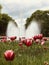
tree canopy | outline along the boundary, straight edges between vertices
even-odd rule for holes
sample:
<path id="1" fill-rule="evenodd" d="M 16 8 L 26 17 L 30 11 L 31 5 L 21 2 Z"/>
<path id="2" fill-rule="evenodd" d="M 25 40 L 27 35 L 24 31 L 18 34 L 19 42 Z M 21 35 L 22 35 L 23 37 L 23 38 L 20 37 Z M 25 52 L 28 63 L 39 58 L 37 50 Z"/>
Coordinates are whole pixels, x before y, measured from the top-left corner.
<path id="1" fill-rule="evenodd" d="M 1 14 L 2 7 L 0 4 L 0 12 Z"/>
<path id="2" fill-rule="evenodd" d="M 9 16 L 7 15 L 9 14 L 3 14 L 5 13 L 1 14 L 0 15 L 0 35 L 6 35 L 6 30 L 8 23 L 10 20 L 15 21 Z"/>
<path id="3" fill-rule="evenodd" d="M 6 35 L 6 31 L 7 27 L 9 21 L 12 21 L 17 27 L 17 24 L 16 24 L 14 19 L 7 14 L 3 13 L 1 13 L 2 7 L 2 5 L 0 5 L 0 35 Z"/>
<path id="4" fill-rule="evenodd" d="M 29 18 L 27 18 L 25 26 L 26 30 L 27 29 L 29 25 L 30 25 L 33 20 L 35 20 L 41 24 L 41 33 L 45 34 L 43 35 L 45 36 L 49 36 L 49 10 L 44 11 L 40 10 L 35 11 Z"/>

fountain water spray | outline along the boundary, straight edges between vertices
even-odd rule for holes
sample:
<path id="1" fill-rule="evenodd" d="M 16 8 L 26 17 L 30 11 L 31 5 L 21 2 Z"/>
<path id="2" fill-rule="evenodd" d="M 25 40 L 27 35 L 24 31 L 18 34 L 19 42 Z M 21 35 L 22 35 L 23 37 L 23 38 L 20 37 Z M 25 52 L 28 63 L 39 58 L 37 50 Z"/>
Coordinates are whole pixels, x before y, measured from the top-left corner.
<path id="1" fill-rule="evenodd" d="M 25 28 L 25 20 L 23 18 L 22 21 L 20 19 L 15 22 L 19 25 L 18 26 L 17 28 L 14 23 L 10 21 L 8 24 L 7 29 L 7 35 L 8 37 L 13 36 L 17 36 L 17 38 L 22 37 L 30 38 L 31 37 L 35 35 L 40 34 L 41 29 L 40 29 L 39 25 L 36 21 L 32 21 L 32 22 L 28 27 L 26 31 Z"/>
<path id="2" fill-rule="evenodd" d="M 21 9 L 19 19 L 16 19 L 16 24 L 17 22 L 18 27 L 15 26 L 13 22 L 10 21 L 8 24 L 7 29 L 7 34 L 8 38 L 10 36 L 17 36 L 17 38 L 22 37 L 27 37 L 25 38 L 31 37 L 35 35 L 40 34 L 40 29 L 38 23 L 35 21 L 33 21 L 28 27 L 26 31 L 25 26 L 26 21 L 24 20 L 22 16 L 23 16 L 23 11 L 21 7 L 20 11 Z"/>
<path id="3" fill-rule="evenodd" d="M 11 21 L 9 21 L 7 28 L 6 36 L 9 37 L 13 36 L 17 36 L 18 39 L 19 37 L 19 30 L 17 26 L 16 28 L 16 25 Z"/>
<path id="4" fill-rule="evenodd" d="M 38 23 L 36 22 L 38 21 L 32 21 L 32 22 L 28 27 L 26 31 L 26 38 L 29 38 L 34 36 L 38 34 L 40 34 L 41 29 Z"/>

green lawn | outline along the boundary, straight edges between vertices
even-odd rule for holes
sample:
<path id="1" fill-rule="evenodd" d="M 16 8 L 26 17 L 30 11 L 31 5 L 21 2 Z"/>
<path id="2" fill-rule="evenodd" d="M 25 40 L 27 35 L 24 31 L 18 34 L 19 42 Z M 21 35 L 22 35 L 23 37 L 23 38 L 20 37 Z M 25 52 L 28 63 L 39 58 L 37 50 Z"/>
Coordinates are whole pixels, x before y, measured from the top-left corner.
<path id="1" fill-rule="evenodd" d="M 44 45 L 42 46 L 39 44 L 33 43 L 32 46 L 28 47 L 25 45 L 24 44 L 22 48 L 17 44 L 19 43 L 15 41 L 13 42 L 5 42 L 7 43 L 0 42 L 0 65 L 47 65 L 43 63 L 46 62 L 48 62 L 49 63 L 49 41 L 46 41 Z M 4 56 L 4 52 L 7 50 L 8 50 L 11 49 L 15 52 L 15 56 L 14 60 L 10 62 L 5 60 Z M 49 65 L 49 64 L 48 64 L 48 65 Z"/>

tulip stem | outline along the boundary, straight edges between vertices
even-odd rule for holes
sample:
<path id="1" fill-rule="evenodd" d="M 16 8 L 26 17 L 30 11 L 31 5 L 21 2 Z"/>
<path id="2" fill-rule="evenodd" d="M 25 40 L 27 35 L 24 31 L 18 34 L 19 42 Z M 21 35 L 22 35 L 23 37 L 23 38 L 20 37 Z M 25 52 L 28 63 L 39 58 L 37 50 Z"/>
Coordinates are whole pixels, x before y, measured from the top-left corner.
<path id="1" fill-rule="evenodd" d="M 10 60 L 9 64 L 10 62 L 10 65 L 12 65 Z"/>

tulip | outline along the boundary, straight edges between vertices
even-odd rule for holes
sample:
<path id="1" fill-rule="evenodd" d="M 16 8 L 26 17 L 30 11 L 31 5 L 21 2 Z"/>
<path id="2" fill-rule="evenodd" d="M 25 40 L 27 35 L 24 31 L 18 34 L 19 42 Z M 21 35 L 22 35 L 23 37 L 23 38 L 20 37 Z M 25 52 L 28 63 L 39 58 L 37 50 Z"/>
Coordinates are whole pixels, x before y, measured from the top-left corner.
<path id="1" fill-rule="evenodd" d="M 45 43 L 45 41 L 43 41 L 42 40 L 41 45 L 44 45 Z"/>
<path id="2" fill-rule="evenodd" d="M 21 42 L 25 44 L 26 44 L 27 40 L 28 39 L 22 39 Z"/>
<path id="3" fill-rule="evenodd" d="M 7 61 L 12 61 L 13 60 L 15 56 L 14 51 L 10 50 L 8 50 L 4 52 L 4 56 Z"/>
<path id="4" fill-rule="evenodd" d="M 23 48 L 23 43 L 21 42 L 19 42 L 19 46 L 20 46 L 22 50 Z"/>
<path id="5" fill-rule="evenodd" d="M 31 46 L 32 45 L 32 41 L 27 39 L 26 44 L 25 42 L 26 46 Z"/>
<path id="6" fill-rule="evenodd" d="M 44 65 L 49 65 L 49 63 L 46 61 L 44 61 Z"/>
<path id="7" fill-rule="evenodd" d="M 38 37 L 38 39 L 42 39 L 43 38 L 43 34 L 39 34 Z"/>
<path id="8" fill-rule="evenodd" d="M 45 46 L 43 47 L 45 51 L 46 50 L 47 52 L 48 47 Z"/>
<path id="9" fill-rule="evenodd" d="M 29 39 L 32 43 L 34 40 L 33 38 L 28 38 L 28 41 Z"/>
<path id="10" fill-rule="evenodd" d="M 21 42 L 24 43 L 25 41 L 25 39 L 21 39 Z"/>
<path id="11" fill-rule="evenodd" d="M 7 37 L 5 36 L 1 36 L 2 39 L 7 39 Z"/>
<path id="12" fill-rule="evenodd" d="M 38 39 L 35 40 L 36 43 L 40 43 L 40 40 Z"/>
<path id="13" fill-rule="evenodd" d="M 42 38 L 44 39 L 42 40 L 47 41 L 47 38 L 45 37 Z"/>
<path id="14" fill-rule="evenodd" d="M 7 39 L 1 39 L 1 43 L 2 42 L 6 43 L 7 41 Z"/>
<path id="15" fill-rule="evenodd" d="M 32 36 L 32 42 L 34 42 L 34 38 Z"/>
<path id="16" fill-rule="evenodd" d="M 10 40 L 14 41 L 16 38 L 16 36 L 12 36 L 14 37 L 10 37 Z"/>
<path id="17" fill-rule="evenodd" d="M 19 46 L 22 46 L 23 43 L 21 42 L 20 41 Z"/>
<path id="18" fill-rule="evenodd" d="M 38 39 L 38 36 L 37 35 L 33 37 L 34 40 Z"/>
<path id="19" fill-rule="evenodd" d="M 24 43 L 26 41 L 23 39 L 21 39 L 21 42 Z"/>

